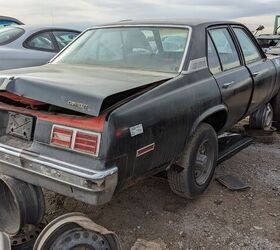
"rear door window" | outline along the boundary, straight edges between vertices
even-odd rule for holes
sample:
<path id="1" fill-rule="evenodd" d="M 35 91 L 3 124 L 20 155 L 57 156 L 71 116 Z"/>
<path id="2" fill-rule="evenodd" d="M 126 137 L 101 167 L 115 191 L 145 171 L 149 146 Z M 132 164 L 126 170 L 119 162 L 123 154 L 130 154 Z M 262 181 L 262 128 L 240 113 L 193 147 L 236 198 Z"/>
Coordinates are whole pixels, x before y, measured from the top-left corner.
<path id="1" fill-rule="evenodd" d="M 214 74 L 218 73 L 222 71 L 221 68 L 220 62 L 215 48 L 213 43 L 209 35 L 207 36 L 208 42 L 207 40 L 208 49 L 207 47 L 208 53 L 208 57 L 207 55 L 208 61 L 208 66 L 211 73 Z"/>
<path id="2" fill-rule="evenodd" d="M 240 28 L 233 28 L 234 31 L 237 37 L 241 47 L 245 60 L 246 64 L 256 61 L 261 60 L 262 58 L 258 49 L 246 32 L 244 29 Z"/>
<path id="3" fill-rule="evenodd" d="M 20 28 L 16 28 L 12 27 L 14 28 L 5 28 L 0 30 L 0 45 L 3 45 L 8 44 L 14 41 L 24 34 L 24 30 Z"/>
<path id="4" fill-rule="evenodd" d="M 45 51 L 49 51 L 51 52 L 55 51 L 55 46 L 53 40 L 52 40 L 50 32 L 44 32 L 37 34 L 27 40 L 26 47 L 32 49 Z"/>
<path id="5" fill-rule="evenodd" d="M 52 32 L 58 44 L 59 50 L 63 49 L 66 46 L 74 39 L 80 34 L 78 32 L 68 31 L 54 31 Z"/>
<path id="6" fill-rule="evenodd" d="M 224 71 L 234 68 L 235 68 L 241 65 L 238 53 L 236 48 L 227 28 L 216 28 L 218 29 L 213 29 L 209 31 L 214 43 L 216 48 Z"/>

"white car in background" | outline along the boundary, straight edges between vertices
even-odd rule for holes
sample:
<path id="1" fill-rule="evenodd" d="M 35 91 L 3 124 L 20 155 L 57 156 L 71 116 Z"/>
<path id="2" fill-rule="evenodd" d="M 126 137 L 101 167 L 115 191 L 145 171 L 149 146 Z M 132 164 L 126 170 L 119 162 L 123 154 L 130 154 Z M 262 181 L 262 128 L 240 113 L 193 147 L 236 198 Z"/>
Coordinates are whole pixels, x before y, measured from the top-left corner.
<path id="1" fill-rule="evenodd" d="M 39 27 L 23 25 L 18 26 L 12 26 L 0 29 L 0 70 L 37 66 L 45 64 L 74 39 L 80 34 L 80 31 L 65 28 L 43 27 Z"/>
<path id="2" fill-rule="evenodd" d="M 266 52 L 267 54 L 276 55 L 280 55 L 280 41 L 276 46 L 270 47 Z"/>

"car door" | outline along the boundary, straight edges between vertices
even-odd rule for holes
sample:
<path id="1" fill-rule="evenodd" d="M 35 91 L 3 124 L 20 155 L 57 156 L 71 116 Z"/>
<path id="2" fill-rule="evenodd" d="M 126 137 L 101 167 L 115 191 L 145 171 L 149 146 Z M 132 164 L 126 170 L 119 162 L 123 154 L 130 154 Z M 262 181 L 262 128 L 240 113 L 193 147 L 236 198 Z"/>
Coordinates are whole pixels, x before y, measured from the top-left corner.
<path id="1" fill-rule="evenodd" d="M 247 68 L 243 65 L 241 57 L 235 44 L 228 26 L 217 26 L 208 30 L 208 61 L 209 67 L 221 91 L 222 100 L 228 108 L 228 118 L 226 126 L 231 126 L 241 119 L 245 114 L 249 105 L 252 92 L 253 85 L 251 76 Z M 213 61 L 213 56 L 217 56 L 217 59 Z"/>
<path id="2" fill-rule="evenodd" d="M 276 79 L 276 71 L 274 66 L 272 62 L 265 57 L 258 47 L 256 42 L 250 33 L 246 29 L 241 26 L 231 26 L 236 36 L 241 48 L 246 66 L 251 73 L 253 80 L 254 86 L 254 90 L 250 107 L 249 106 L 248 114 L 258 109 L 261 105 L 266 103 L 270 100 L 273 90 Z"/>
<path id="3" fill-rule="evenodd" d="M 29 66 L 36 66 L 46 64 L 51 58 L 55 56 L 58 51 L 58 48 L 56 43 L 51 32 L 49 31 L 43 31 L 32 35 L 32 36 L 26 39 L 23 45 L 26 50 L 25 51 L 24 56 L 26 59 L 26 67 Z"/>

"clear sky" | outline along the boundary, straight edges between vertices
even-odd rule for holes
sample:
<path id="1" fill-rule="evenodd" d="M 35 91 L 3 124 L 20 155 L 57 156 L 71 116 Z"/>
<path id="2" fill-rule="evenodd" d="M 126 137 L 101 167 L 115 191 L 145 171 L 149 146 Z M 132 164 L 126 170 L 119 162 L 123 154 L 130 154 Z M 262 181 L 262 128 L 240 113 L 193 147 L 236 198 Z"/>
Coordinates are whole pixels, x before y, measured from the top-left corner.
<path id="1" fill-rule="evenodd" d="M 55 25 L 63 23 L 73 23 L 77 22 L 82 23 L 93 24 L 120 20 L 125 19 L 158 18 L 199 18 L 222 19 L 232 19 L 240 21 L 248 25 L 252 30 L 262 23 L 266 28 L 266 32 L 271 32 L 273 25 L 275 15 L 280 13 L 280 0 L 117 0 L 23 0 L 0 0 L 0 15 L 6 15 L 15 17 L 27 24 L 42 24 Z"/>

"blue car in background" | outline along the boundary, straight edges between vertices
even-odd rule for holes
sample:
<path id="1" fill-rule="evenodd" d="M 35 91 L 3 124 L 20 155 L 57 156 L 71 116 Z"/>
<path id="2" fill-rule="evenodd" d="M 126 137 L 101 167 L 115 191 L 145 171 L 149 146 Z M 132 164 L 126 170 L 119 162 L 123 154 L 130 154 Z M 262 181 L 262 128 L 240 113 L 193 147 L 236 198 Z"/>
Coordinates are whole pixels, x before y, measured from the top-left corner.
<path id="1" fill-rule="evenodd" d="M 0 16 L 0 28 L 13 25 L 21 25 L 24 24 L 20 21 L 14 18 L 5 16 Z"/>

